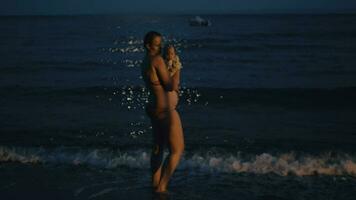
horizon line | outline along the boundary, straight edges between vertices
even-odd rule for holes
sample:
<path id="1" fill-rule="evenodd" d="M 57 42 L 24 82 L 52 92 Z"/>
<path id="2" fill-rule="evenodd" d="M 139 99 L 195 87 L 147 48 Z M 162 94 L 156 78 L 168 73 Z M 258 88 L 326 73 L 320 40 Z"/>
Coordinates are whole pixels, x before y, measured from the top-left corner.
<path id="1" fill-rule="evenodd" d="M 208 15 L 352 15 L 356 14 L 356 10 L 354 11 L 345 11 L 339 12 L 341 11 L 317 12 L 296 12 L 284 11 L 286 12 L 281 11 L 273 12 L 274 11 L 268 12 L 239 12 L 241 11 L 235 12 L 200 12 L 172 13 L 153 13 L 149 12 L 145 13 L 135 13 L 131 12 L 125 13 L 72 13 L 64 14 L 66 13 L 40 14 L 0 14 L 0 17 L 6 17 L 29 16 L 35 16 L 33 17 L 40 16 L 118 16 L 122 15 L 127 16 L 134 15 L 138 16 L 147 15 L 153 16 L 166 15 L 203 15 L 201 16 Z"/>
<path id="2" fill-rule="evenodd" d="M 264 15 L 273 14 L 298 15 L 313 14 L 317 15 L 338 14 L 356 14 L 356 8 L 351 8 L 347 9 L 324 9 L 326 10 L 308 9 L 301 10 L 295 9 L 266 9 L 244 10 L 245 9 L 239 10 L 232 9 L 230 10 L 219 10 L 221 11 L 213 10 L 203 10 L 193 9 L 187 10 L 165 11 L 160 12 L 146 11 L 134 11 L 130 10 L 117 12 L 118 11 L 99 11 L 95 12 L 89 11 L 85 12 L 85 11 L 73 13 L 53 12 L 52 14 L 51 12 L 45 13 L 46 12 L 28 13 L 25 12 L 21 13 L 6 13 L 0 14 L 0 16 L 70 16 L 93 15 Z"/>

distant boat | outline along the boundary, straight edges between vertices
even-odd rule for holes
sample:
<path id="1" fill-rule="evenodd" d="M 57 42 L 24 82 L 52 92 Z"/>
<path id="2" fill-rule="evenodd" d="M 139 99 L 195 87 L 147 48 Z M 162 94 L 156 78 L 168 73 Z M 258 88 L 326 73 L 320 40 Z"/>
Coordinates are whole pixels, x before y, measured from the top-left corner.
<path id="1" fill-rule="evenodd" d="M 211 26 L 211 21 L 209 20 L 204 19 L 199 16 L 195 16 L 195 17 L 190 19 L 189 22 L 191 26 Z"/>

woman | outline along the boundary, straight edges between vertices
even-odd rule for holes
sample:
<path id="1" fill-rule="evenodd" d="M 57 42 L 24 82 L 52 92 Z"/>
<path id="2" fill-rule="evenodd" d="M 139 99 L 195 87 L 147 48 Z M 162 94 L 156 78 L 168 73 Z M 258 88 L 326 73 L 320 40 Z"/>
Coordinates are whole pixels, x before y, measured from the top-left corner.
<path id="1" fill-rule="evenodd" d="M 168 96 L 168 91 L 178 90 L 178 83 L 175 78 L 171 78 L 161 54 L 162 34 L 150 30 L 144 37 L 144 47 L 146 51 L 146 55 L 142 65 L 142 76 L 145 82 L 146 86 L 150 90 L 149 102 L 146 106 L 146 111 L 151 120 L 153 132 L 153 147 L 151 157 L 152 183 L 153 190 L 158 193 L 168 193 L 167 187 L 170 179 L 179 162 L 179 161 L 184 150 L 184 144 L 183 133 L 180 120 L 179 115 L 172 105 L 171 100 Z M 165 161 L 162 165 L 164 147 L 168 144 L 169 154 Z"/>

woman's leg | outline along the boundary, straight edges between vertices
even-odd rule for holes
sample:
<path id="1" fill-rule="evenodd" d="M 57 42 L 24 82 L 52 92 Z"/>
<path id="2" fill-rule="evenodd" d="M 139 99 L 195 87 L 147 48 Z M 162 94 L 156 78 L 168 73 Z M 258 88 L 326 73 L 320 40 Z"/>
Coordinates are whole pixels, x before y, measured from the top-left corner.
<path id="1" fill-rule="evenodd" d="M 165 140 L 166 140 L 165 136 L 168 131 L 168 126 L 167 122 L 168 118 L 167 116 L 157 115 L 151 115 L 151 120 L 153 135 L 153 143 L 151 155 L 151 164 L 152 182 L 152 186 L 155 190 L 158 187 L 160 180 L 162 168 L 163 160 L 164 147 L 166 142 Z"/>
<path id="2" fill-rule="evenodd" d="M 184 140 L 183 131 L 179 114 L 175 109 L 170 112 L 170 117 L 171 121 L 169 129 L 168 139 L 169 149 L 170 152 L 168 156 L 165 160 L 165 162 L 162 171 L 161 178 L 159 184 L 159 185 L 156 191 L 159 192 L 163 192 L 167 190 L 167 186 L 172 175 L 178 165 L 179 162 L 184 150 Z"/>

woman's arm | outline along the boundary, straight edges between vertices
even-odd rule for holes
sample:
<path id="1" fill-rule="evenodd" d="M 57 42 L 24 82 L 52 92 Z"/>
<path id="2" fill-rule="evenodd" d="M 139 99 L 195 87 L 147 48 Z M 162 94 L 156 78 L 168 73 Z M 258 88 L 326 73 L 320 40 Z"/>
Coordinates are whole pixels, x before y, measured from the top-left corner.
<path id="1" fill-rule="evenodd" d="M 168 70 L 164 61 L 162 57 L 161 56 L 157 56 L 153 59 L 152 63 L 155 68 L 156 69 L 158 78 L 160 79 L 163 86 L 166 91 L 172 91 L 173 89 L 173 82 L 169 74 Z"/>

